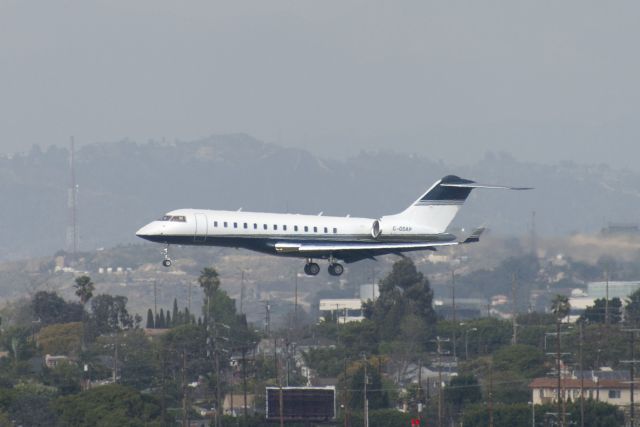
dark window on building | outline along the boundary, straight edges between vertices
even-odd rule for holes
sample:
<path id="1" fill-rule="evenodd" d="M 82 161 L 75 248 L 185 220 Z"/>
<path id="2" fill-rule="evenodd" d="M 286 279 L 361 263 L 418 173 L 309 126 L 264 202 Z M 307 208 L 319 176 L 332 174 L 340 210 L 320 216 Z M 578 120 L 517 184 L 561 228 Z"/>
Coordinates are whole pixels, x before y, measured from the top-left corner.
<path id="1" fill-rule="evenodd" d="M 294 231 L 297 232 L 298 232 L 298 227 L 296 224 L 294 227 Z"/>
<path id="2" fill-rule="evenodd" d="M 257 229 L 258 227 L 257 223 L 254 223 L 253 226 L 254 229 Z"/>
<path id="3" fill-rule="evenodd" d="M 278 227 L 275 223 L 273 226 L 273 230 L 277 230 L 278 228 Z"/>
<path id="4" fill-rule="evenodd" d="M 227 228 L 228 224 L 226 221 L 225 221 L 223 225 L 224 225 L 224 228 Z"/>
<path id="5" fill-rule="evenodd" d="M 263 224 L 263 229 L 265 230 L 269 229 L 268 228 L 267 224 Z"/>
<path id="6" fill-rule="evenodd" d="M 243 224 L 244 229 L 247 229 L 248 228 L 248 224 L 246 223 Z"/>
<path id="7" fill-rule="evenodd" d="M 333 228 L 333 233 L 336 234 L 337 234 L 337 228 Z"/>
<path id="8" fill-rule="evenodd" d="M 234 222 L 233 224 L 234 228 L 237 228 L 237 222 Z"/>
<path id="9" fill-rule="evenodd" d="M 326 227 L 324 227 L 324 233 L 328 233 L 328 228 Z"/>
<path id="10" fill-rule="evenodd" d="M 283 225 L 283 230 L 286 231 L 287 231 L 287 225 Z"/>
<path id="11" fill-rule="evenodd" d="M 214 221 L 214 227 L 218 227 L 218 222 L 216 221 Z"/>
<path id="12" fill-rule="evenodd" d="M 314 233 L 317 233 L 317 227 L 314 226 L 313 229 Z"/>
<path id="13" fill-rule="evenodd" d="M 608 395 L 610 399 L 619 399 L 621 396 L 621 391 L 619 390 L 609 390 L 609 391 Z"/>

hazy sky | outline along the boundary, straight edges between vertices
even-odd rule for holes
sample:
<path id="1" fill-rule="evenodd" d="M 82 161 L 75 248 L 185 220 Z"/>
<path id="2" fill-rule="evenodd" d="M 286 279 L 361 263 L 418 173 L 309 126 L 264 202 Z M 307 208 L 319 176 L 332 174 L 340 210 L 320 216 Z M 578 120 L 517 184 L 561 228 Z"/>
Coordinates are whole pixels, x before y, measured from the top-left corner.
<path id="1" fill-rule="evenodd" d="M 640 54 L 640 1 L 402 1 L 186 1 L 40 1 L 0 0 L 0 152 L 22 151 L 35 143 L 65 145 L 72 134 L 81 142 L 160 139 L 196 139 L 213 133 L 246 132 L 262 140 L 306 148 L 322 155 L 336 157 L 375 147 L 425 154 L 448 163 L 472 162 L 488 151 L 507 151 L 524 160 L 552 162 L 558 159 L 599 162 L 640 170 L 637 159 L 640 154 Z"/>

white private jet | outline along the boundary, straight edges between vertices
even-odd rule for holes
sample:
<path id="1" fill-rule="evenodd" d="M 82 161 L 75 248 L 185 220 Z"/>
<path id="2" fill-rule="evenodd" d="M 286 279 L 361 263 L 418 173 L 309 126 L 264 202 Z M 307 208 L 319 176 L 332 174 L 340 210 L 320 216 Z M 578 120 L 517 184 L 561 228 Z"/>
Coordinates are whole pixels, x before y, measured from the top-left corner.
<path id="1" fill-rule="evenodd" d="M 464 240 L 459 240 L 452 234 L 445 231 L 472 190 L 476 188 L 486 188 L 526 190 L 531 188 L 484 185 L 452 175 L 439 180 L 423 195 L 402 212 L 394 215 L 384 216 L 379 219 L 329 216 L 190 209 L 182 209 L 169 212 L 160 219 L 144 226 L 137 231 L 136 235 L 150 241 L 165 244 L 163 266 L 170 267 L 169 244 L 214 246 L 243 248 L 265 253 L 306 259 L 304 272 L 312 277 L 319 273 L 320 267 L 313 259 L 325 259 L 329 261 L 328 273 L 334 276 L 342 275 L 344 269 L 339 260 L 349 263 L 382 255 L 424 250 L 434 250 L 438 247 L 477 242 L 484 229 L 478 228 Z"/>

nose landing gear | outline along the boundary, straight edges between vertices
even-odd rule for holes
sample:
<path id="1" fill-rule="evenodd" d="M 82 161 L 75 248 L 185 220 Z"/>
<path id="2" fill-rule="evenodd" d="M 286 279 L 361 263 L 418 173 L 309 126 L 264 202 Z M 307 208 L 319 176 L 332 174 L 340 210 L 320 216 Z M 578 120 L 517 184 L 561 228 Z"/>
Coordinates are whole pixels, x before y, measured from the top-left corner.
<path id="1" fill-rule="evenodd" d="M 169 255 L 169 245 L 166 245 L 162 252 L 164 257 L 164 261 L 163 259 L 162 264 L 164 267 L 169 267 L 172 265 L 172 261 Z"/>

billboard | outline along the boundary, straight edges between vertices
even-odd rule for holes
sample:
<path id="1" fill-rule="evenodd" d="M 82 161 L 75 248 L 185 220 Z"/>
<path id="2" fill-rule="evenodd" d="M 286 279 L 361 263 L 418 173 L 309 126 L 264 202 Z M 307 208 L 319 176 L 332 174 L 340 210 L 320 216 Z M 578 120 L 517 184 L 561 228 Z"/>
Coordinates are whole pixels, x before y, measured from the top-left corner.
<path id="1" fill-rule="evenodd" d="M 336 415 L 335 387 L 331 386 L 327 387 L 266 387 L 266 418 L 270 421 L 279 421 L 281 416 L 284 421 L 314 421 L 318 422 L 334 420 Z M 282 399 L 282 415 L 280 409 L 280 402 Z"/>

